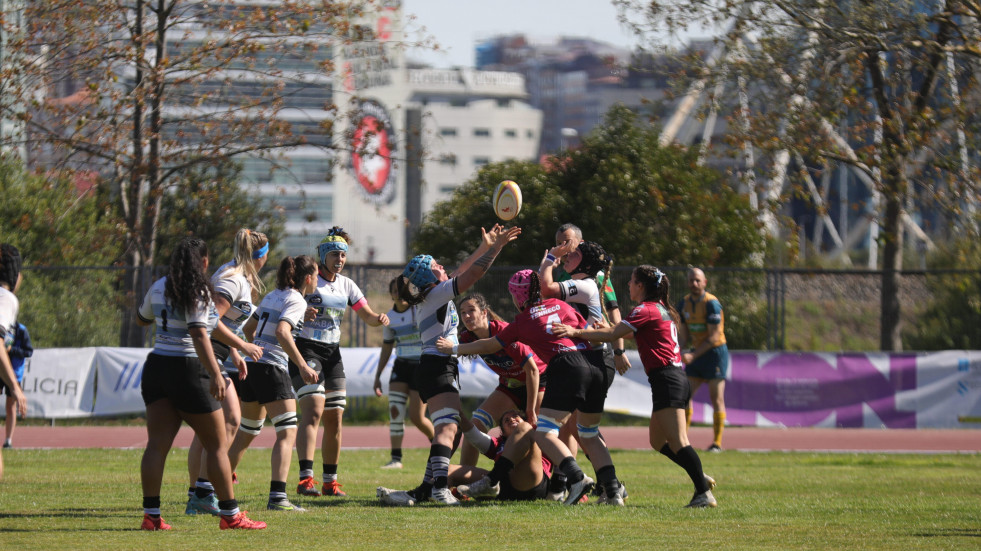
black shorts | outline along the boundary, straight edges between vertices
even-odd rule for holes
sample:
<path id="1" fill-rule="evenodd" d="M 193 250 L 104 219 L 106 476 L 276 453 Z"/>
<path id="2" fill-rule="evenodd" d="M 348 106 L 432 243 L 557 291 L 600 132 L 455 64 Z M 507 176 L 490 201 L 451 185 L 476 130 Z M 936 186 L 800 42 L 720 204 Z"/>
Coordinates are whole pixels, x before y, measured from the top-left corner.
<path id="1" fill-rule="evenodd" d="M 453 356 L 442 356 L 423 354 L 420 359 L 420 364 L 416 374 L 416 381 L 419 393 L 424 403 L 434 396 L 447 392 L 460 393 L 457 384 L 459 375 L 457 358 Z"/>
<path id="2" fill-rule="evenodd" d="M 251 388 L 253 396 L 259 404 L 264 404 L 282 400 L 290 400 L 295 398 L 288 373 L 281 368 L 271 364 L 263 363 L 250 363 L 248 375 L 246 381 Z"/>
<path id="3" fill-rule="evenodd" d="M 583 352 L 588 361 L 596 367 L 608 372 L 607 389 L 613 384 L 616 370 L 614 356 L 611 346 L 607 346 L 601 349 L 595 349 Z"/>
<path id="4" fill-rule="evenodd" d="M 312 369 L 318 373 L 318 384 L 324 385 L 325 391 L 346 390 L 346 380 L 339 344 L 327 344 L 305 339 L 297 339 L 296 343 L 300 353 Z M 294 390 L 298 391 L 308 384 L 302 378 L 296 365 L 290 360 L 289 365 L 289 372 Z"/>
<path id="5" fill-rule="evenodd" d="M 232 372 L 229 376 L 236 391 L 240 402 L 256 402 L 257 399 L 247 378 L 246 380 L 240 380 L 238 376 L 238 372 Z M 251 373 L 254 363 L 249 363 L 249 377 L 251 377 Z"/>
<path id="6" fill-rule="evenodd" d="M 205 414 L 220 410 L 221 404 L 211 395 L 210 388 L 211 380 L 197 357 L 166 356 L 150 352 L 144 365 L 141 383 L 141 393 L 146 406 L 162 399 L 168 399 L 178 411 L 193 414 Z"/>
<path id="7" fill-rule="evenodd" d="M 528 386 L 523 383 L 513 387 L 506 384 L 499 384 L 495 390 L 504 394 L 510 398 L 518 409 L 523 411 L 527 404 L 528 396 Z M 545 388 L 545 374 L 540 375 L 539 391 Z"/>
<path id="8" fill-rule="evenodd" d="M 549 379 L 540 408 L 569 412 L 578 410 L 584 413 L 602 413 L 610 380 L 613 375 L 610 370 L 598 367 L 589 362 L 584 355 L 578 352 L 566 352 L 553 357 L 548 366 Z"/>
<path id="9" fill-rule="evenodd" d="M 214 355 L 217 360 L 223 375 L 228 375 L 228 371 L 224 364 L 230 355 L 230 347 L 212 338 L 211 343 Z"/>
<path id="10" fill-rule="evenodd" d="M 539 485 L 529 490 L 521 491 L 515 489 L 510 483 L 509 477 L 504 477 L 500 482 L 500 491 L 496 499 L 503 501 L 531 501 L 539 499 L 545 499 L 548 491 L 549 479 L 547 476 L 543 476 L 542 481 Z"/>
<path id="11" fill-rule="evenodd" d="M 420 360 L 411 360 L 396 358 L 392 370 L 389 383 L 407 383 L 411 391 L 419 391 L 416 379 L 416 374 L 420 364 Z"/>
<path id="12" fill-rule="evenodd" d="M 685 409 L 691 397 L 691 387 L 685 372 L 682 368 L 670 366 L 653 369 L 648 375 L 648 380 L 651 386 L 653 405 L 653 411 L 671 408 L 676 409 Z"/>
<path id="13" fill-rule="evenodd" d="M 4 395 L 13 396 L 11 388 L 7 386 L 4 382 L 0 381 L 0 395 L 6 394 Z M 18 384 L 22 384 L 22 380 L 18 380 Z"/>

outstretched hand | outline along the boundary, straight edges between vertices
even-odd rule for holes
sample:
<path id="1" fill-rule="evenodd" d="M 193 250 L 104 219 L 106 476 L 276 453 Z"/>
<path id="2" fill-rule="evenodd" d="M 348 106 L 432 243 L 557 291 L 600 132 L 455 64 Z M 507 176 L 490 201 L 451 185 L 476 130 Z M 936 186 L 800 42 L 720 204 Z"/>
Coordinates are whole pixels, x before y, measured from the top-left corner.
<path id="1" fill-rule="evenodd" d="M 516 226 L 508 228 L 504 228 L 499 225 L 494 226 L 500 230 L 494 233 L 494 240 L 491 247 L 499 250 L 502 248 L 508 243 L 515 240 L 521 232 L 521 228 Z"/>

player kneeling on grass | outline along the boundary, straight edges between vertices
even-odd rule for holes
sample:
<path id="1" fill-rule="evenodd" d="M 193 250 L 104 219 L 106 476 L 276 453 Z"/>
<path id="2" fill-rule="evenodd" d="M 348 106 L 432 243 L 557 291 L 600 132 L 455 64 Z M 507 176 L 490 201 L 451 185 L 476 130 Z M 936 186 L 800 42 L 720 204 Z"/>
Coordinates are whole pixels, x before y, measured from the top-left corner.
<path id="1" fill-rule="evenodd" d="M 489 472 L 475 466 L 451 465 L 449 475 L 450 485 L 457 485 L 458 494 L 471 498 L 496 496 L 498 500 L 517 501 L 545 499 L 552 470 L 551 461 L 543 455 L 534 438 L 535 428 L 528 422 L 524 413 L 514 409 L 504 412 L 499 421 L 501 437 L 491 437 L 473 426 L 465 433 L 466 439 L 486 456 L 494 460 L 494 466 Z"/>
<path id="2" fill-rule="evenodd" d="M 557 321 L 551 324 L 550 332 L 558 337 L 575 338 L 607 342 L 633 334 L 652 390 L 653 408 L 650 423 L 650 445 L 683 468 L 694 483 L 695 493 L 687 507 L 716 507 L 716 501 L 711 491 L 716 481 L 704 474 L 699 456 L 688 441 L 685 417 L 685 408 L 691 396 L 691 387 L 683 370 L 678 339 L 678 313 L 671 305 L 669 297 L 669 280 L 665 274 L 653 266 L 643 265 L 634 269 L 629 285 L 630 297 L 637 305 L 628 317 L 613 327 L 598 329 L 577 328 Z"/>

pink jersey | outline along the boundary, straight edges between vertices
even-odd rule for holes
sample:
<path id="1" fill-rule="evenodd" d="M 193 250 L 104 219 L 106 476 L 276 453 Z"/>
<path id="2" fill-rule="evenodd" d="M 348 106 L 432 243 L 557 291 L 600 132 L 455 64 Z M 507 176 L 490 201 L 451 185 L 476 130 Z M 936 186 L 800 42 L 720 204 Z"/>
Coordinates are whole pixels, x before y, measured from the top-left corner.
<path id="1" fill-rule="evenodd" d="M 523 385 L 526 381 L 527 375 L 523 368 L 525 361 L 530 358 L 534 361 L 540 374 L 544 372 L 547 366 L 542 360 L 537 357 L 530 347 L 521 342 L 514 342 L 494 354 L 486 354 L 481 356 L 487 366 L 499 376 L 499 383 L 510 387 Z M 492 337 L 509 325 L 506 321 L 489 321 L 489 332 Z M 459 333 L 460 343 L 475 342 L 479 338 L 472 332 L 466 329 Z"/>
<path id="2" fill-rule="evenodd" d="M 578 338 L 559 337 L 551 333 L 551 325 L 557 322 L 577 328 L 584 328 L 586 324 L 585 320 L 569 303 L 556 299 L 546 299 L 520 313 L 511 324 L 504 328 L 495 336 L 504 347 L 518 340 L 526 344 L 547 364 L 557 355 L 565 352 L 591 350 L 590 344 L 586 341 Z"/>
<path id="3" fill-rule="evenodd" d="M 661 302 L 644 302 L 634 308 L 630 315 L 622 321 L 634 331 L 638 348 L 646 373 L 669 365 L 678 367 L 682 366 L 677 326 L 671 318 L 669 311 Z"/>
<path id="4" fill-rule="evenodd" d="M 492 437 L 491 447 L 483 454 L 495 462 L 503 453 L 506 440 L 503 436 Z M 550 478 L 552 473 L 552 463 L 543 453 L 541 456 L 542 467 L 544 476 Z"/>

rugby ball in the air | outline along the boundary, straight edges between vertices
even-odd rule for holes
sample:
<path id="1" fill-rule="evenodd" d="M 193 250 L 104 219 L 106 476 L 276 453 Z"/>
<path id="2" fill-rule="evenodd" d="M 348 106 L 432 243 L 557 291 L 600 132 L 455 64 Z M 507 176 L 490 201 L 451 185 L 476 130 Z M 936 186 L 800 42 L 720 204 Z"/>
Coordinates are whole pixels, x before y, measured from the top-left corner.
<path id="1" fill-rule="evenodd" d="M 504 221 L 509 221 L 515 218 L 518 214 L 522 205 L 522 195 L 519 186 L 513 181 L 505 180 L 498 185 L 495 191 L 492 199 L 492 203 L 496 216 Z"/>

